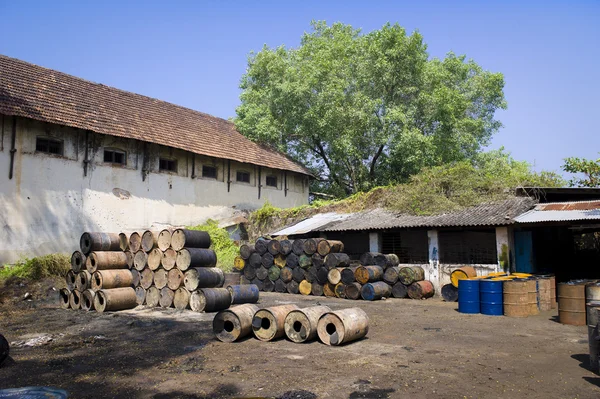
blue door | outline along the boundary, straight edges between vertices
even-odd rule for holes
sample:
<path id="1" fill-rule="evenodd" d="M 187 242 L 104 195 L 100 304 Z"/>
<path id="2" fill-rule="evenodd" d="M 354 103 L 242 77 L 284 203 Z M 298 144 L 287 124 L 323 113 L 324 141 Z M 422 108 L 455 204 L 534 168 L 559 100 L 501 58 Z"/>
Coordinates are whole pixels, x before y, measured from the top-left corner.
<path id="1" fill-rule="evenodd" d="M 515 250 L 516 254 L 515 258 L 516 264 L 516 272 L 527 273 L 534 273 L 533 257 L 533 253 L 532 232 L 528 231 L 518 231 L 514 233 L 515 241 Z"/>

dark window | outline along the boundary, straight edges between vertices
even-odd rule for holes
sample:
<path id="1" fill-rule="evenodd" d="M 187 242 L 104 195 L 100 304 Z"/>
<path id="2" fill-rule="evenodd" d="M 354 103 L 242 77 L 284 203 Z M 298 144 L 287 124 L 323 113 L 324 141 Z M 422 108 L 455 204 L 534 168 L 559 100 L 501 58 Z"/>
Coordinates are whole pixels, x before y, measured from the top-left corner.
<path id="1" fill-rule="evenodd" d="M 172 160 L 160 158 L 159 161 L 159 170 L 162 171 L 177 172 L 177 162 L 176 160 Z"/>
<path id="2" fill-rule="evenodd" d="M 250 173 L 241 171 L 238 171 L 236 174 L 236 181 L 239 182 L 250 183 Z"/>
<path id="3" fill-rule="evenodd" d="M 426 230 L 404 230 L 393 232 L 384 232 L 382 235 L 382 252 L 386 254 L 395 254 L 399 257 L 400 263 L 418 263 L 416 264 L 428 263 L 429 259 L 428 250 L 428 238 Z"/>
<path id="4" fill-rule="evenodd" d="M 62 141 L 49 138 L 39 138 L 39 136 L 36 140 L 36 152 L 41 152 L 50 154 L 63 155 L 63 143 Z"/>
<path id="5" fill-rule="evenodd" d="M 470 231 L 464 230 L 462 231 L 440 231 L 438 235 L 439 249 L 439 257 L 440 263 L 455 264 L 497 264 L 497 259 L 496 238 L 494 230 L 484 231 Z"/>
<path id="6" fill-rule="evenodd" d="M 213 166 L 211 166 L 203 165 L 202 170 L 202 177 L 216 179 L 217 177 L 217 168 Z"/>
<path id="7" fill-rule="evenodd" d="M 269 186 L 273 187 L 277 187 L 277 177 L 275 176 L 267 176 L 266 179 L 266 185 Z"/>
<path id="8" fill-rule="evenodd" d="M 104 152 L 104 162 L 109 163 L 124 165 L 126 165 L 126 152 L 118 150 L 109 149 L 105 149 Z"/>

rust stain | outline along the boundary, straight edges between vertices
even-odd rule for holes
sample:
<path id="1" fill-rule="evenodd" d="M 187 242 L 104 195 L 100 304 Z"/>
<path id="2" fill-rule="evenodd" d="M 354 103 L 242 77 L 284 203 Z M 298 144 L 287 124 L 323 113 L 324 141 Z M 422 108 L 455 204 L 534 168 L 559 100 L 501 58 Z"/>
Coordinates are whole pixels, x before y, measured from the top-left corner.
<path id="1" fill-rule="evenodd" d="M 538 210 L 543 211 L 559 211 L 582 210 L 589 210 L 600 209 L 600 200 L 598 201 L 581 202 L 569 203 L 563 203 L 545 204 L 539 205 Z"/>

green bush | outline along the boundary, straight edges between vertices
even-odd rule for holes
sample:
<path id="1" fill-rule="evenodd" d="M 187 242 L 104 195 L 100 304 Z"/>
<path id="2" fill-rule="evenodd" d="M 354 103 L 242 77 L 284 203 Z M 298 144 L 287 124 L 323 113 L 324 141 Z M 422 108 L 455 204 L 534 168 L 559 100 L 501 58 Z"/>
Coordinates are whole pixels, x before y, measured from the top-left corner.
<path id="1" fill-rule="evenodd" d="M 209 219 L 205 224 L 187 228 L 191 230 L 200 230 L 208 232 L 211 238 L 211 247 L 215 252 L 217 256 L 217 267 L 225 272 L 229 272 L 232 270 L 235 257 L 239 254 L 239 248 L 233 240 L 231 239 L 227 230 L 218 227 L 218 222 Z"/>
<path id="2" fill-rule="evenodd" d="M 65 254 L 52 254 L 29 259 L 27 258 L 22 260 L 13 265 L 5 265 L 0 271 L 0 279 L 5 279 L 11 277 L 16 277 L 34 280 L 38 280 L 45 277 L 54 276 L 64 276 L 70 268 L 70 257 Z"/>

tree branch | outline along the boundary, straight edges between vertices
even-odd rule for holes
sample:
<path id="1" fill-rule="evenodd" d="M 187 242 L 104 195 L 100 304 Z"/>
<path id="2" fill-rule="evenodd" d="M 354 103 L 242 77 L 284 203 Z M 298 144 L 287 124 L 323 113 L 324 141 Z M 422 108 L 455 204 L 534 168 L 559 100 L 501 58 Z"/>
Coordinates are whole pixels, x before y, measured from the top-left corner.
<path id="1" fill-rule="evenodd" d="M 375 166 L 378 159 L 382 153 L 385 147 L 385 145 L 381 145 L 373 158 L 373 159 L 370 166 L 369 176 L 373 179 L 375 175 Z"/>

